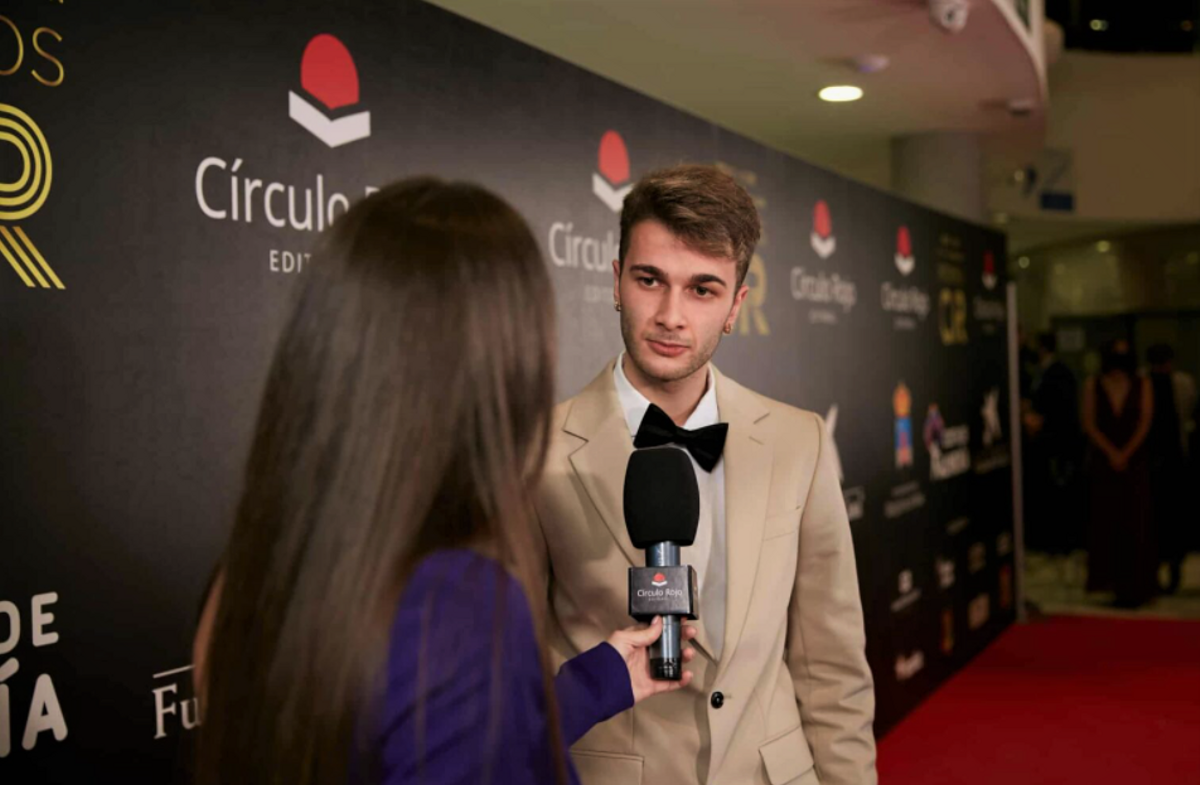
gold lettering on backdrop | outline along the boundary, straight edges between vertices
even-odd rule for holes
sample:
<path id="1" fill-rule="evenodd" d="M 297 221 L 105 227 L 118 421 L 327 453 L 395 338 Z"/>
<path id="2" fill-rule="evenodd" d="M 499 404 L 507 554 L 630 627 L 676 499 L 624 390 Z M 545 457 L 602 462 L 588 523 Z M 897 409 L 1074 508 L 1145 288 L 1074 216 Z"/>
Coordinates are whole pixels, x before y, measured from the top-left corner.
<path id="1" fill-rule="evenodd" d="M 6 262 L 27 288 L 61 290 L 66 288 L 32 239 L 17 222 L 24 221 L 41 209 L 49 194 L 53 178 L 53 164 L 47 139 L 39 125 L 27 114 L 16 106 L 0 103 L 0 144 L 13 145 L 20 160 L 15 179 L 0 182 L 0 259 Z M 29 37 L 32 52 L 56 69 L 57 73 L 40 63 L 29 68 L 30 76 L 41 85 L 52 88 L 62 85 L 65 79 L 65 65 L 45 48 L 44 38 L 48 36 L 61 45 L 64 36 L 47 26 L 37 26 Z M 0 17 L 0 77 L 11 77 L 18 74 L 25 64 L 26 48 L 22 27 L 7 16 Z M 14 58 L 9 62 L 9 40 L 15 43 Z"/>
<path id="2" fill-rule="evenodd" d="M 765 304 L 768 293 L 768 281 L 765 260 L 757 252 L 752 257 L 744 283 L 750 288 L 738 315 L 735 332 L 740 335 L 770 336 L 770 329 L 765 310 Z M 739 169 L 727 163 L 718 161 L 715 165 L 717 169 L 730 176 L 748 191 L 758 211 L 761 224 L 761 233 L 758 245 L 760 250 L 769 246 L 768 225 L 766 215 L 767 199 L 752 190 L 759 184 L 757 174 L 750 170 Z"/>

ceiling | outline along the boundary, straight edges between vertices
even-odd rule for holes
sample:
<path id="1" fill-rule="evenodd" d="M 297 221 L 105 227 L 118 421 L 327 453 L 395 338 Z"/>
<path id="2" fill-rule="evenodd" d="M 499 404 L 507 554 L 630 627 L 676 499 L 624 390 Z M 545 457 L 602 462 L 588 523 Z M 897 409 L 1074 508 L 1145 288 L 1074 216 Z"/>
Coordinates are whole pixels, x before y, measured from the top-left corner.
<path id="1" fill-rule="evenodd" d="M 893 136 L 937 130 L 1039 133 L 1044 124 L 1045 83 L 1026 42 L 1015 32 L 1015 14 L 997 0 L 975 0 L 965 30 L 952 36 L 933 25 L 926 0 L 503 0 L 435 0 L 434 4 L 463 15 L 608 78 L 766 144 L 821 164 L 823 155 L 845 158 L 861 143 L 876 144 Z M 828 104 L 815 98 L 821 86 L 847 83 L 861 85 L 866 97 L 851 104 Z M 858 74 L 850 60 L 861 55 L 885 55 L 891 63 L 884 71 Z M 1030 101 L 1031 112 L 1025 117 L 1013 117 L 1006 106 L 1013 100 Z"/>

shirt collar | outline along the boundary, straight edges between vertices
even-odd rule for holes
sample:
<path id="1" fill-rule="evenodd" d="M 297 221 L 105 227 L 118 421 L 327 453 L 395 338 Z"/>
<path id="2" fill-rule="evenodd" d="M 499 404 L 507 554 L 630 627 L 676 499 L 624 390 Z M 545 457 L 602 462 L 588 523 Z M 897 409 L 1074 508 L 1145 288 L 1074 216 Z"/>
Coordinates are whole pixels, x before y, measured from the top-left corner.
<path id="1" fill-rule="evenodd" d="M 631 435 L 635 437 L 651 402 L 633 386 L 623 371 L 624 351 L 617 359 L 614 370 L 614 381 L 620 404 Z M 708 371 L 707 387 L 705 393 L 683 427 L 692 430 L 720 423 L 720 418 L 715 387 L 715 378 L 710 364 Z"/>

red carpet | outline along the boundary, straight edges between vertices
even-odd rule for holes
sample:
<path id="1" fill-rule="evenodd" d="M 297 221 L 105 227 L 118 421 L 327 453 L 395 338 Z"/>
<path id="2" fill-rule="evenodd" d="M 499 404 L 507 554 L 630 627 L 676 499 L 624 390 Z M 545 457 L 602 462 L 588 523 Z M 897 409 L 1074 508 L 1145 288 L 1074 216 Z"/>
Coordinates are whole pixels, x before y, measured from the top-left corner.
<path id="1" fill-rule="evenodd" d="M 1013 627 L 882 740 L 879 749 L 880 785 L 1023 785 L 1200 783 L 1200 622 L 1072 617 L 1058 617 Z"/>

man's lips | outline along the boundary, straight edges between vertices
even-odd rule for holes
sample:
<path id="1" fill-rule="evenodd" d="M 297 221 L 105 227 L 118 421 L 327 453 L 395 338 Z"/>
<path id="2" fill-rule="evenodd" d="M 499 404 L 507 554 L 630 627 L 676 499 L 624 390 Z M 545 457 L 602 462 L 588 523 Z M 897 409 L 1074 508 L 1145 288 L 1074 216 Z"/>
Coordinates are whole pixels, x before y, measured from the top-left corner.
<path id="1" fill-rule="evenodd" d="M 687 351 L 688 346 L 681 344 L 657 341 L 652 339 L 647 339 L 647 342 L 654 351 L 658 354 L 665 357 L 677 357 Z"/>

